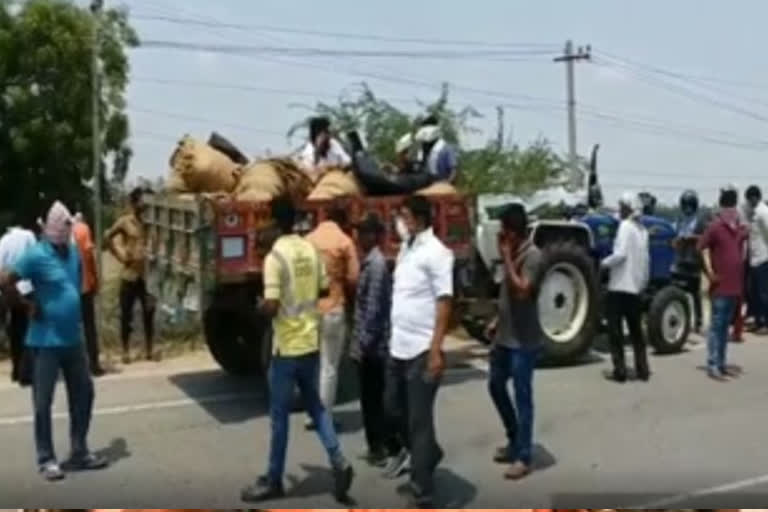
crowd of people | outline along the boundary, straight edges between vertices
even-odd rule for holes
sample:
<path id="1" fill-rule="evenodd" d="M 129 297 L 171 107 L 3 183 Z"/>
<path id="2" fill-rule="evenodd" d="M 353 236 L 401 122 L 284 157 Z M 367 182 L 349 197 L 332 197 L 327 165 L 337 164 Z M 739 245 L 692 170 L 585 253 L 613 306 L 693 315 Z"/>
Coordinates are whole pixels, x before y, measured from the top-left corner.
<path id="1" fill-rule="evenodd" d="M 308 236 L 297 234 L 297 207 L 287 198 L 270 203 L 275 236 L 264 242 L 263 295 L 256 308 L 273 324 L 273 355 L 269 371 L 271 438 L 265 473 L 241 491 L 241 499 L 250 503 L 284 497 L 283 482 L 294 388 L 298 386 L 308 415 L 306 427 L 318 435 L 333 469 L 336 499 L 345 501 L 355 473 L 341 446 L 333 414 L 339 382 L 339 368 L 346 347 L 357 366 L 368 463 L 381 469 L 383 477 L 393 479 L 409 473 L 409 494 L 414 507 L 433 507 L 434 474 L 444 455 L 435 430 L 435 402 L 445 367 L 443 348 L 452 312 L 454 255 L 432 232 L 432 204 L 423 196 L 407 196 L 394 219 L 402 244 L 392 271 L 382 251 L 386 233 L 385 220 L 370 212 L 354 225 L 342 207 L 333 207 Z M 78 469 L 101 469 L 108 463 L 88 450 L 87 437 L 95 391 L 90 374 L 101 374 L 93 307 L 99 284 L 91 234 L 81 215 L 73 216 L 63 204 L 55 202 L 36 235 L 18 224 L 0 240 L 0 288 L 10 305 L 14 380 L 32 384 L 37 462 L 43 476 L 50 481 L 65 478 L 52 444 L 51 404 L 58 375 L 63 373 L 69 398 L 72 427 L 70 465 Z M 757 333 L 768 333 L 768 210 L 757 187 L 748 187 L 742 209 L 735 187 L 724 187 L 720 194 L 718 212 L 707 223 L 699 213 L 697 195 L 689 190 L 680 198 L 681 214 L 677 227 L 678 266 L 694 276 L 690 291 L 694 299 L 695 327 L 702 327 L 701 273 L 707 278 L 712 314 L 708 339 L 708 376 L 721 382 L 736 374 L 725 358 L 730 325 L 743 323 L 742 304 L 753 317 Z M 510 204 L 503 209 L 498 245 L 503 271 L 496 317 L 486 328 L 492 342 L 488 383 L 489 401 L 496 407 L 507 440 L 489 458 L 506 466 L 502 476 L 515 481 L 531 473 L 534 423 L 533 376 L 543 343 L 535 302 L 543 254 L 529 239 L 529 218 L 523 204 Z M 623 345 L 623 323 L 629 328 L 637 379 L 647 381 L 651 376 L 640 316 L 640 299 L 649 280 L 649 234 L 641 221 L 642 197 L 627 192 L 619 199 L 620 222 L 612 254 L 599 263 L 608 275 L 608 315 L 613 365 L 609 378 L 622 383 L 629 379 Z M 106 232 L 106 246 L 122 266 L 120 293 L 122 362 L 131 362 L 130 345 L 134 304 L 139 301 L 143 312 L 146 360 L 157 360 L 153 332 L 154 301 L 144 279 L 146 243 L 141 189 L 130 193 L 130 210 Z M 310 165 L 322 165 L 322 158 L 344 160 L 343 149 L 332 143 L 326 123 L 318 123 L 305 153 Z M 448 178 L 455 174 L 455 162 L 444 147 L 430 162 L 436 174 Z M 426 154 L 441 143 L 434 124 L 423 125 L 419 136 Z M 25 367 L 24 346 L 31 363 Z"/>

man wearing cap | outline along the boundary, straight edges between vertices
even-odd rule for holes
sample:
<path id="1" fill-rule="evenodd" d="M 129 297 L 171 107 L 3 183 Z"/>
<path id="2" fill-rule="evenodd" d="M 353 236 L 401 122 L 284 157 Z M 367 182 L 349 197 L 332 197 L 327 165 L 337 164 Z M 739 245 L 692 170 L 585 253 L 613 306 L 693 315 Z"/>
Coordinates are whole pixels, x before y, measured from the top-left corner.
<path id="1" fill-rule="evenodd" d="M 719 201 L 720 210 L 714 218 L 699 241 L 698 248 L 703 254 L 704 269 L 710 283 L 711 321 L 707 347 L 708 351 L 708 376 L 714 380 L 724 381 L 735 373 L 726 366 L 726 353 L 729 327 L 737 305 L 744 292 L 744 273 L 745 243 L 748 237 L 748 231 L 741 220 L 737 209 L 738 197 L 737 190 L 732 185 L 721 189 Z"/>
<path id="2" fill-rule="evenodd" d="M 397 432 L 385 411 L 383 402 L 390 327 L 390 318 L 392 295 L 392 277 L 381 247 L 385 232 L 384 226 L 376 214 L 369 214 L 358 227 L 358 241 L 364 255 L 356 292 L 351 356 L 358 363 L 360 388 L 360 401 L 366 438 L 368 446 L 368 463 L 379 466 L 384 465 L 387 457 L 394 457 L 400 452 L 400 445 L 397 441 Z"/>
<path id="3" fill-rule="evenodd" d="M 336 138 L 331 135 L 331 121 L 326 117 L 314 117 L 309 120 L 309 140 L 304 148 L 298 156 L 298 164 L 313 181 L 317 180 L 324 169 L 335 167 L 340 168 L 348 167 L 353 161 Z"/>
<path id="4" fill-rule="evenodd" d="M 433 176 L 434 180 L 452 183 L 456 180 L 457 166 L 457 159 L 455 150 L 442 137 L 438 121 L 435 116 L 430 115 L 422 122 L 420 127 L 415 136 L 415 141 L 421 144 L 420 156 L 419 160 L 424 170 Z"/>
<path id="5" fill-rule="evenodd" d="M 614 368 L 610 378 L 619 383 L 625 382 L 627 378 L 623 338 L 623 321 L 627 323 L 633 347 L 636 373 L 640 380 L 647 381 L 650 376 L 646 347 L 641 324 L 641 307 L 640 296 L 647 285 L 650 271 L 649 240 L 648 232 L 638 219 L 642 207 L 636 194 L 625 192 L 619 200 L 619 214 L 621 221 L 616 236 L 612 254 L 601 262 L 601 267 L 610 272 L 608 288 L 607 308 L 608 324 L 613 364 Z"/>
<path id="6" fill-rule="evenodd" d="M 45 480 L 58 480 L 65 477 L 55 455 L 52 437 L 51 407 L 59 372 L 63 374 L 66 384 L 70 414 L 71 456 L 68 465 L 74 469 L 100 469 L 107 465 L 105 460 L 92 454 L 87 447 L 87 435 L 91 419 L 94 391 L 80 326 L 81 313 L 80 308 L 81 263 L 77 249 L 71 241 L 72 216 L 65 206 L 57 200 L 48 212 L 42 239 L 26 252 L 9 272 L 0 273 L 0 285 L 5 293 L 15 294 L 15 285 L 22 279 L 30 280 L 34 290 L 33 294 L 26 302 L 31 319 L 26 341 L 33 354 L 33 391 L 35 439 L 39 469 Z"/>

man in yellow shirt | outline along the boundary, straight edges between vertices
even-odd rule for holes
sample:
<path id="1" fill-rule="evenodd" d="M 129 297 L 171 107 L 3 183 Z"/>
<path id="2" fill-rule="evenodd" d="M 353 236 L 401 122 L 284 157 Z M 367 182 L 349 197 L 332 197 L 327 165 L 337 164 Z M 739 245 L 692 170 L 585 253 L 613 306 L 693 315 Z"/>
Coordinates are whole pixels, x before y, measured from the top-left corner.
<path id="1" fill-rule="evenodd" d="M 272 202 L 272 217 L 281 233 L 264 260 L 264 298 L 259 305 L 260 312 L 273 320 L 273 356 L 269 373 L 270 409 L 272 432 L 268 470 L 267 474 L 258 478 L 256 482 L 241 491 L 242 501 L 253 502 L 276 499 L 284 496 L 283 477 L 288 438 L 288 424 L 292 403 L 294 386 L 298 386 L 308 413 L 317 427 L 317 433 L 327 452 L 334 471 L 335 485 L 334 495 L 340 501 L 345 500 L 355 474 L 342 453 L 329 412 L 324 406 L 319 396 L 319 321 L 316 302 L 328 289 L 328 280 L 321 257 L 313 245 L 294 232 L 296 213 L 291 201 L 278 199 Z"/>

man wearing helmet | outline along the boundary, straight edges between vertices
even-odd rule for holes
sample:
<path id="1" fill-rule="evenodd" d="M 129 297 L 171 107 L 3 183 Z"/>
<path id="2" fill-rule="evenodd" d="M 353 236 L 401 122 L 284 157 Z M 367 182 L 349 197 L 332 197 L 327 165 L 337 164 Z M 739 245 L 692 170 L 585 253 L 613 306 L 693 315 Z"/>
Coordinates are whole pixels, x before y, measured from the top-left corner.
<path id="1" fill-rule="evenodd" d="M 697 239 L 704 233 L 705 222 L 699 213 L 699 201 L 697 193 L 692 190 L 686 190 L 680 197 L 679 205 L 681 214 L 676 222 L 675 227 L 677 233 L 676 246 L 677 250 L 676 271 L 686 277 L 687 291 L 693 298 L 694 314 L 694 329 L 698 334 L 702 328 L 702 309 L 701 286 L 702 263 L 700 254 L 696 248 Z"/>

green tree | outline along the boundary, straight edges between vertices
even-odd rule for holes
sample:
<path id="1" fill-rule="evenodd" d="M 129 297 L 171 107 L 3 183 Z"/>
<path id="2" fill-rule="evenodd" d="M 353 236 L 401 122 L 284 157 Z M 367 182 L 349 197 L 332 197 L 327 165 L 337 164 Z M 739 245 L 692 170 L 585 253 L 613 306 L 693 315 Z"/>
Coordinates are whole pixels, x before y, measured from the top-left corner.
<path id="1" fill-rule="evenodd" d="M 92 182 L 92 150 L 91 53 L 95 24 L 89 11 L 67 0 L 29 0 L 13 12 L 9 0 L 0 0 L 0 203 L 3 208 L 25 215 L 37 214 L 54 199 L 61 199 L 72 207 L 88 205 L 91 199 L 87 182 Z M 128 145 L 129 123 L 125 110 L 124 92 L 128 81 L 129 67 L 127 48 L 138 44 L 138 37 L 127 21 L 127 12 L 110 8 L 103 13 L 98 54 L 102 75 L 99 115 L 103 129 L 101 175 L 98 179 L 107 184 L 107 161 L 115 162 L 115 177 L 122 180 L 129 165 L 131 151 Z"/>
<path id="2" fill-rule="evenodd" d="M 414 131 L 422 118 L 433 113 L 440 122 L 444 138 L 458 148 L 460 172 L 458 186 L 463 192 L 472 194 L 487 193 L 513 193 L 523 195 L 530 195 L 538 190 L 562 182 L 566 168 L 563 160 L 545 139 L 540 139 L 525 147 L 504 140 L 500 118 L 497 137 L 480 148 L 467 148 L 464 142 L 467 136 L 478 131 L 471 123 L 482 115 L 470 105 L 456 110 L 449 101 L 449 87 L 444 85 L 438 97 L 433 102 L 419 102 L 423 113 L 419 115 L 414 115 L 399 109 L 376 95 L 366 84 L 362 84 L 362 91 L 356 95 L 340 97 L 337 103 L 318 103 L 314 106 L 300 105 L 311 111 L 311 115 L 322 115 L 330 118 L 336 130 L 341 133 L 354 129 L 360 131 L 368 143 L 370 152 L 380 161 L 393 161 L 395 143 L 403 134 Z M 305 127 L 308 119 L 303 119 L 290 128 L 288 135 L 292 136 L 300 129 Z"/>

